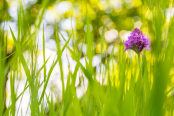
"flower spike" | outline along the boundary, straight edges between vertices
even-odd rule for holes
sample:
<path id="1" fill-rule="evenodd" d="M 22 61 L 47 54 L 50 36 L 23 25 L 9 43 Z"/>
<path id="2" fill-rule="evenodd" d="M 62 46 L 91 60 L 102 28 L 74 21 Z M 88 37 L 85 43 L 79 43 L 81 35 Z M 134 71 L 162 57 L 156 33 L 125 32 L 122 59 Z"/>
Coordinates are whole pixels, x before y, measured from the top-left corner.
<path id="1" fill-rule="evenodd" d="M 124 51 L 129 50 L 130 50 L 130 49 L 135 51 L 137 54 L 141 53 L 141 51 L 145 48 L 147 49 L 145 50 L 149 50 L 152 48 L 148 46 L 152 43 L 151 42 L 148 38 L 149 37 L 144 36 L 146 35 L 141 32 L 143 31 L 141 31 L 137 28 L 135 28 L 133 32 L 132 32 L 128 38 L 129 39 L 124 42 L 125 47 Z"/>

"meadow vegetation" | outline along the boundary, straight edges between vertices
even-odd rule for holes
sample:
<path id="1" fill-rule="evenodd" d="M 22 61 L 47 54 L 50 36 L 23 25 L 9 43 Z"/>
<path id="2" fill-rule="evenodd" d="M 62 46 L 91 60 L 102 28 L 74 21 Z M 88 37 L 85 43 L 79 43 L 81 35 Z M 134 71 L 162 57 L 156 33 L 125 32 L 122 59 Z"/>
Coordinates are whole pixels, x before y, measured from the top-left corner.
<path id="1" fill-rule="evenodd" d="M 45 25 L 43 21 L 45 18 L 45 12 L 52 11 L 52 5 L 59 1 L 49 0 L 39 0 L 34 4 L 27 8 L 23 1 L 18 1 L 17 20 L 17 32 L 14 31 L 12 27 L 8 24 L 8 32 L 5 28 L 6 22 L 12 20 L 8 12 L 8 7 L 9 3 L 4 0 L 0 0 L 0 5 L 1 9 L 0 20 L 1 25 L 0 30 L 0 73 L 1 77 L 0 86 L 0 116 L 15 116 L 24 114 L 34 116 L 88 116 L 148 116 L 174 116 L 174 96 L 173 92 L 174 86 L 174 35 L 173 0 L 129 0 L 116 0 L 121 2 L 122 7 L 112 8 L 112 5 L 106 8 L 105 3 L 109 4 L 108 1 L 89 0 L 79 1 L 69 1 L 75 6 L 63 15 L 59 15 L 50 25 L 55 29 L 50 38 L 54 40 L 56 44 L 55 56 L 53 60 L 50 56 L 46 57 Z M 126 39 L 122 36 L 128 31 L 132 31 L 137 27 L 151 40 L 150 51 L 143 50 L 138 54 L 131 50 L 125 51 L 124 40 Z M 61 98 L 58 98 L 51 90 L 48 95 L 46 93 L 53 71 L 59 65 L 58 71 L 60 75 L 56 77 L 61 79 Z M 65 19 L 63 18 L 76 19 L 76 28 L 67 29 L 68 39 L 61 32 L 64 25 L 60 25 L 60 18 Z M 64 69 L 63 54 L 67 50 L 75 63 L 73 70 L 68 65 L 68 69 Z M 28 111 L 24 112 L 19 107 L 23 98 L 25 91 L 29 91 L 30 102 L 26 106 Z M 79 97 L 77 94 L 77 88 L 76 81 L 80 78 L 80 85 L 85 84 L 86 88 L 85 92 Z M 16 82 L 24 79 L 25 83 L 20 93 L 17 91 L 18 87 Z M 97 53 L 100 57 L 98 66 L 93 66 L 93 58 Z M 43 61 L 40 67 L 38 65 L 38 55 L 41 51 Z M 112 42 L 110 38 L 106 40 L 107 36 L 112 36 L 111 31 L 118 34 Z M 41 29 L 43 32 L 40 40 L 38 40 L 38 34 Z M 9 80 L 10 91 L 6 91 L 7 85 L 7 80 Z M 85 66 L 79 61 L 85 56 Z M 65 82 L 65 70 L 69 72 Z M 47 67 L 48 62 L 51 62 L 51 67 Z M 42 42 L 42 47 L 38 46 L 40 41 Z M 81 6 L 81 11 L 75 9 Z M 110 52 L 108 52 L 109 46 L 112 46 Z M 83 82 L 86 78 L 87 83 Z M 10 102 L 6 103 L 9 98 Z M 110 0 L 110 4 L 114 1 Z M 82 47 L 86 47 L 85 51 Z M 82 43 L 79 48 L 79 43 Z M 79 70 L 81 74 L 79 75 Z"/>

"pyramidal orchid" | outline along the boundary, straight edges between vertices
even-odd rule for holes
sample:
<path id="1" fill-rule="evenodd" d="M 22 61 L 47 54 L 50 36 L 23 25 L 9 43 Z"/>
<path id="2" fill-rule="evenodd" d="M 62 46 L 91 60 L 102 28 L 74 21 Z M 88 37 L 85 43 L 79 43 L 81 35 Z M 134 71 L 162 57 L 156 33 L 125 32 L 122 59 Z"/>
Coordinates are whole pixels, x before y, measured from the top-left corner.
<path id="1" fill-rule="evenodd" d="M 128 41 L 127 39 L 124 43 L 125 47 L 124 51 L 128 50 L 132 50 L 136 52 L 138 54 L 140 54 L 143 49 L 146 48 L 146 50 L 150 50 L 152 48 L 150 47 L 149 46 L 151 42 L 148 38 L 149 37 L 144 36 L 146 35 L 141 32 L 143 31 L 141 31 L 137 28 L 133 29 L 135 30 L 129 35 L 131 36 L 128 36 Z"/>

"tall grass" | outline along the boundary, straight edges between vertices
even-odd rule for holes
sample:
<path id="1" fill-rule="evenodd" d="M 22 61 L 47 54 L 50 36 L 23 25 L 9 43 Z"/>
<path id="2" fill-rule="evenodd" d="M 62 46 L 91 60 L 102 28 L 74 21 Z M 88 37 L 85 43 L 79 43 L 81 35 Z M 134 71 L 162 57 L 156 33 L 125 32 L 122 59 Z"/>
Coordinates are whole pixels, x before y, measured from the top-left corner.
<path id="1" fill-rule="evenodd" d="M 172 92 L 174 88 L 174 86 L 169 84 L 173 78 L 173 55 L 174 41 L 173 37 L 174 27 L 174 19 L 172 18 L 168 24 L 164 11 L 168 8 L 172 1 L 156 0 L 152 1 L 146 0 L 142 1 L 143 5 L 148 4 L 147 7 L 152 17 L 150 21 L 147 19 L 143 19 L 144 22 L 152 22 L 152 25 L 149 25 L 149 29 L 152 39 L 152 51 L 146 51 L 144 50 L 140 56 L 136 55 L 132 57 L 128 57 L 129 52 L 123 52 L 124 48 L 122 41 L 119 45 L 115 41 L 111 54 L 106 58 L 105 62 L 100 62 L 105 65 L 105 70 L 102 74 L 102 78 L 107 80 L 107 85 L 99 83 L 96 78 L 97 75 L 93 66 L 92 65 L 92 61 L 94 54 L 94 36 L 93 31 L 90 30 L 90 13 L 87 5 L 86 10 L 86 21 L 87 29 L 84 42 L 87 44 L 86 67 L 85 67 L 80 63 L 82 48 L 79 52 L 76 47 L 70 48 L 68 45 L 71 35 L 62 48 L 61 46 L 59 36 L 60 31 L 59 27 L 55 27 L 55 35 L 57 51 L 57 56 L 53 62 L 52 60 L 52 65 L 50 69 L 45 66 L 49 60 L 45 56 L 45 49 L 44 32 L 43 35 L 43 65 L 38 70 L 37 65 L 37 57 L 38 51 L 36 38 L 40 27 L 44 12 L 48 4 L 49 0 L 43 0 L 38 16 L 35 23 L 35 29 L 33 33 L 27 28 L 26 16 L 21 2 L 18 9 L 18 37 L 15 36 L 13 30 L 9 27 L 15 46 L 11 59 L 7 61 L 6 49 L 7 47 L 7 38 L 2 28 L 1 30 L 0 41 L 0 72 L 1 76 L 0 93 L 0 115 L 10 115 L 15 116 L 22 112 L 16 107 L 16 103 L 21 99 L 27 89 L 29 89 L 30 97 L 30 102 L 28 107 L 31 111 L 31 116 L 44 116 L 48 115 L 53 116 L 63 116 L 68 115 L 81 116 L 85 115 L 110 116 L 173 116 L 174 110 L 174 101 Z M 59 63 L 60 71 L 60 76 L 62 83 L 62 100 L 60 103 L 57 98 L 55 103 L 53 99 L 53 94 L 47 95 L 45 92 L 50 78 L 54 68 Z M 68 49 L 76 62 L 75 68 L 73 72 L 69 71 L 66 87 L 65 87 L 64 82 L 63 65 L 61 56 L 65 49 Z M 80 69 L 84 75 L 82 78 L 88 78 L 88 88 L 84 95 L 80 98 L 77 97 L 75 83 L 77 78 L 77 74 Z M 21 69 L 22 67 L 27 78 L 23 91 L 19 94 L 17 94 L 15 81 L 21 77 Z M 5 102 L 6 96 L 5 89 L 7 76 L 10 80 L 11 104 L 6 108 Z M 101 40 L 101 61 L 105 56 L 103 51 L 104 41 L 104 27 L 100 38 Z M 44 79 L 41 83 L 40 81 L 40 74 L 43 69 Z M 114 51 L 114 47 L 118 47 L 119 52 L 115 54 Z M 24 51 L 27 51 L 29 61 L 24 55 Z M 37 92 L 41 89 L 41 96 Z M 76 45 L 75 41 L 74 39 L 74 45 Z M 44 25 L 43 27 L 43 33 L 44 31 Z M 9 67 L 11 71 L 8 71 Z M 8 76 L 6 74 L 10 72 Z M 47 105 L 45 102 L 46 99 Z"/>

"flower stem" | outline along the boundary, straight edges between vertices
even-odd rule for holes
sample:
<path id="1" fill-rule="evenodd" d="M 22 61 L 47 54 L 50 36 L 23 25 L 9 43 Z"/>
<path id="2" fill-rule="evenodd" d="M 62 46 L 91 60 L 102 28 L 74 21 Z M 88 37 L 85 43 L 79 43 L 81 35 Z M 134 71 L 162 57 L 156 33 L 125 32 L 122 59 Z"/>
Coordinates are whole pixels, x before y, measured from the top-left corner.
<path id="1" fill-rule="evenodd" d="M 142 73 L 141 64 L 141 57 L 139 53 L 138 55 L 138 59 L 139 69 L 140 77 L 142 77 Z"/>
<path id="2" fill-rule="evenodd" d="M 140 59 L 140 54 L 138 54 L 138 61 L 139 67 L 141 70 Z"/>

